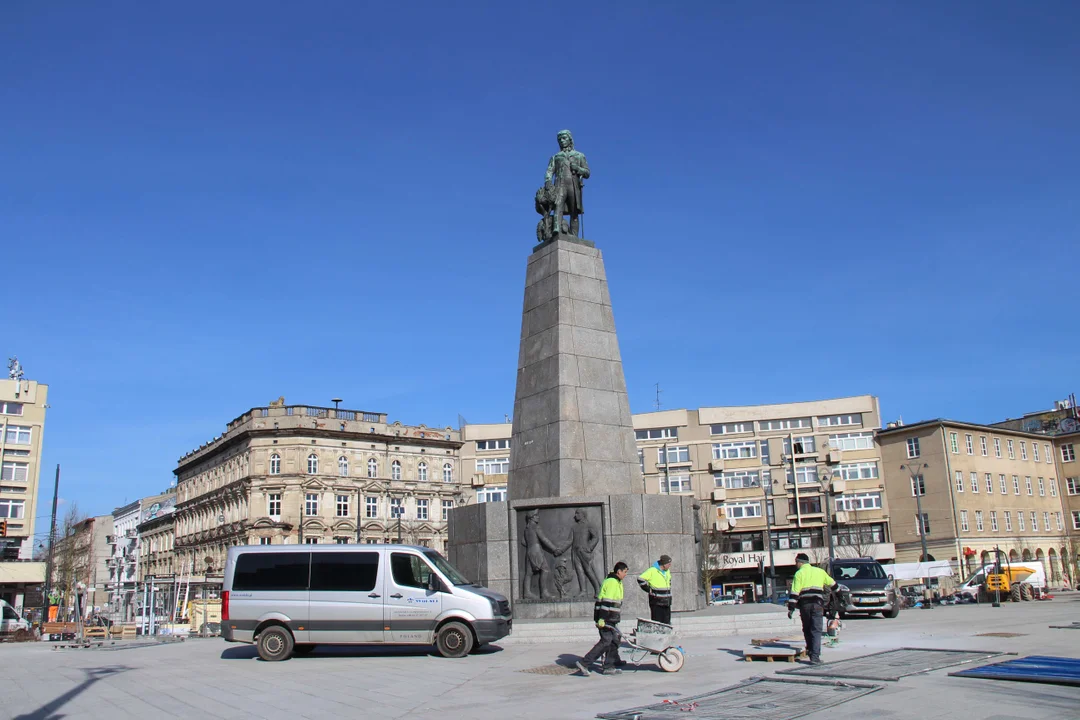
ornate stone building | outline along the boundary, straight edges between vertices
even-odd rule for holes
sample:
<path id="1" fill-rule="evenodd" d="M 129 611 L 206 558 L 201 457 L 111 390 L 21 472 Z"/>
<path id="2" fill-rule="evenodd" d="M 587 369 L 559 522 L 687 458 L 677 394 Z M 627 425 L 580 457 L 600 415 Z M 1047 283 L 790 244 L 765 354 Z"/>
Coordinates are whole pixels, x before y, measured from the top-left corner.
<path id="1" fill-rule="evenodd" d="M 137 571 L 140 585 L 144 584 L 148 578 L 171 579 L 175 573 L 174 553 L 176 492 L 172 490 L 165 493 L 145 498 L 141 501 L 141 508 L 138 529 L 138 547 Z"/>
<path id="2" fill-rule="evenodd" d="M 220 576 L 228 547 L 241 544 L 360 543 L 406 542 L 445 550 L 448 510 L 472 498 L 468 476 L 463 479 L 459 458 L 459 431 L 389 423 L 385 414 L 323 407 L 285 405 L 283 399 L 266 407 L 254 408 L 228 423 L 224 433 L 181 458 L 174 472 L 177 478 L 176 574 L 191 573 L 195 582 Z"/>

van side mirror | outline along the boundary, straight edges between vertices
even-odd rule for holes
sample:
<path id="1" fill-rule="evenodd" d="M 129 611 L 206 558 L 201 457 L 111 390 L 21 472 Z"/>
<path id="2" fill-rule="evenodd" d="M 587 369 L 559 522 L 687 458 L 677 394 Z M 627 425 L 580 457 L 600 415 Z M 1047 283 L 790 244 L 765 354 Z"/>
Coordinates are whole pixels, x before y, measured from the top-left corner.
<path id="1" fill-rule="evenodd" d="M 428 578 L 427 589 L 430 592 L 446 592 L 445 588 L 438 576 L 433 573 L 430 573 Z"/>

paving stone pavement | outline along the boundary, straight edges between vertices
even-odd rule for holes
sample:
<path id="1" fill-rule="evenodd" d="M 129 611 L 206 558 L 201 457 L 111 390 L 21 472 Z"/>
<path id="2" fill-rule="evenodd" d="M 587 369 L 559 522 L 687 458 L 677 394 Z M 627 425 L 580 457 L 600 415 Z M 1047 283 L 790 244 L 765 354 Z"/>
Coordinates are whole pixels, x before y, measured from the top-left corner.
<path id="1" fill-rule="evenodd" d="M 581 644 L 505 645 L 457 661 L 438 658 L 425 649 L 383 648 L 319 648 L 310 656 L 279 663 L 262 663 L 250 646 L 230 645 L 218 639 L 192 639 L 180 644 L 119 649 L 54 651 L 49 643 L 0 645 L 0 717 L 27 720 L 157 718 L 459 718 L 592 718 L 598 713 L 658 702 L 657 693 L 697 694 L 788 667 L 782 664 L 744 663 L 736 657 L 750 638 L 692 638 L 680 642 L 688 654 L 684 668 L 676 674 L 662 673 L 652 661 L 616 677 L 532 674 L 519 671 L 556 662 L 570 663 L 589 648 Z M 988 606 L 965 606 L 905 611 L 895 620 L 872 618 L 847 621 L 839 647 L 823 651 L 825 661 L 901 647 L 1003 650 L 1024 653 L 1080 657 L 1077 633 L 1047 628 L 1080 620 L 1080 594 L 1060 594 L 1054 601 Z M 955 678 L 944 670 L 887 683 L 884 690 L 808 717 L 836 720 L 907 718 L 935 719 L 1080 718 L 1080 688 Z M 1022 633 L 1018 638 L 975 637 L 979 633 L 999 631 Z"/>

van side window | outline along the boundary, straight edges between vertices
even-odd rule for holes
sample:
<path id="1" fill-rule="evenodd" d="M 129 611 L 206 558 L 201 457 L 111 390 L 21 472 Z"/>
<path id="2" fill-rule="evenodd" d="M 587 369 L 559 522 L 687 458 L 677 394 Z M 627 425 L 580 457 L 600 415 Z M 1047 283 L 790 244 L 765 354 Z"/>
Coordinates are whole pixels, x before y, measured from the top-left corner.
<path id="1" fill-rule="evenodd" d="M 394 581 L 398 586 L 426 589 L 431 572 L 429 567 L 419 556 L 405 553 L 392 553 L 391 560 L 391 568 Z"/>
<path id="2" fill-rule="evenodd" d="M 19 617 L 12 608 L 5 606 L 3 608 L 3 620 L 18 620 Z"/>
<path id="3" fill-rule="evenodd" d="M 313 554 L 312 561 L 310 591 L 372 591 L 376 587 L 380 555 L 376 552 L 328 552 Z"/>
<path id="4" fill-rule="evenodd" d="M 234 591 L 286 591 L 307 590 L 311 553 L 261 553 L 249 552 L 238 555 L 232 586 Z"/>

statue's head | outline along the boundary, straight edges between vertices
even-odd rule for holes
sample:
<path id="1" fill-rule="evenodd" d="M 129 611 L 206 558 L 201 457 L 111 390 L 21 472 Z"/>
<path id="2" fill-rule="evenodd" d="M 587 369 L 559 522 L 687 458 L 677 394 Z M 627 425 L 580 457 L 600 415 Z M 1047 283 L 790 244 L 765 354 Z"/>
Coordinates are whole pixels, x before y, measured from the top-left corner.
<path id="1" fill-rule="evenodd" d="M 526 523 L 530 525 L 533 524 L 537 524 L 539 520 L 539 510 L 533 510 L 526 513 Z"/>
<path id="2" fill-rule="evenodd" d="M 572 134 L 569 130 L 564 129 L 557 134 L 557 138 L 559 145 L 562 150 L 566 150 L 573 149 L 574 145 Z"/>
<path id="3" fill-rule="evenodd" d="M 577 522 L 582 522 L 586 519 L 586 515 L 584 510 L 580 508 L 575 510 L 574 517 Z"/>

